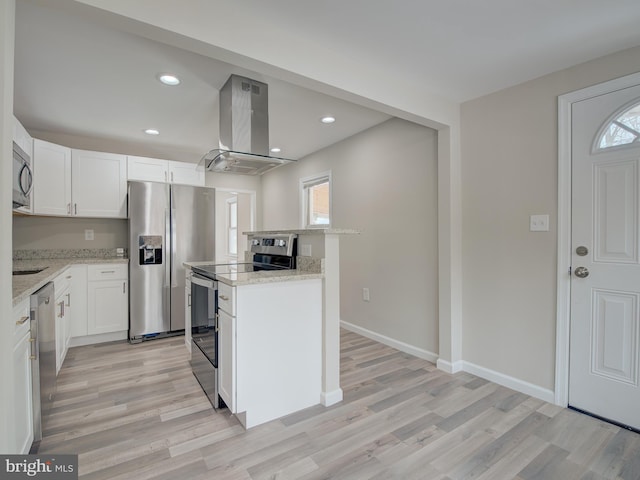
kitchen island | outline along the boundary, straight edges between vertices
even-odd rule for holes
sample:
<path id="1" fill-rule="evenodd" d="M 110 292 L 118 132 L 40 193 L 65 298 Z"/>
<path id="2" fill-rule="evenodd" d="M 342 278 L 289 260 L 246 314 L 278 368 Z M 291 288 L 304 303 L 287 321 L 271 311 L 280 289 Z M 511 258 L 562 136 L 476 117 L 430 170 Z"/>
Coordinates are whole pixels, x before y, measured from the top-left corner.
<path id="1" fill-rule="evenodd" d="M 321 403 L 322 371 L 322 274 L 295 270 L 280 271 L 236 272 L 217 274 L 218 288 L 218 374 L 219 394 L 231 412 L 235 414 L 246 429 L 311 406 Z M 188 268 L 213 262 L 188 262 L 183 265 Z M 198 348 L 195 344 L 191 349 L 198 354 Z"/>

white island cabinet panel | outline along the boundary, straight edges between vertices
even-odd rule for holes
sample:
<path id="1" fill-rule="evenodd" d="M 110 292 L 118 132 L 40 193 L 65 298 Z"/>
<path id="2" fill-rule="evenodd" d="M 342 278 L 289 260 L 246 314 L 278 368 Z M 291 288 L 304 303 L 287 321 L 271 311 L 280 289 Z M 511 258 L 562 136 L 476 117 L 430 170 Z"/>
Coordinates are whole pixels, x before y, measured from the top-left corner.
<path id="1" fill-rule="evenodd" d="M 219 376 L 219 394 L 231 412 L 237 412 L 236 401 L 236 318 L 229 315 L 226 311 L 220 310 L 218 316 L 219 340 L 219 368 L 218 372 Z"/>
<path id="2" fill-rule="evenodd" d="M 225 378 L 223 373 L 221 379 L 224 388 L 235 388 L 235 392 L 226 392 L 224 396 L 235 400 L 235 408 L 231 408 L 245 427 L 249 428 L 320 403 L 322 380 L 322 279 L 304 280 L 234 286 L 236 316 L 232 320 L 230 329 L 225 327 L 224 322 L 230 320 L 224 317 L 220 333 L 220 370 L 232 375 L 231 379 Z M 224 346 L 233 341 L 233 320 L 235 320 L 235 353 Z M 235 367 L 224 362 L 235 362 Z M 231 335 L 225 338 L 225 332 Z"/>

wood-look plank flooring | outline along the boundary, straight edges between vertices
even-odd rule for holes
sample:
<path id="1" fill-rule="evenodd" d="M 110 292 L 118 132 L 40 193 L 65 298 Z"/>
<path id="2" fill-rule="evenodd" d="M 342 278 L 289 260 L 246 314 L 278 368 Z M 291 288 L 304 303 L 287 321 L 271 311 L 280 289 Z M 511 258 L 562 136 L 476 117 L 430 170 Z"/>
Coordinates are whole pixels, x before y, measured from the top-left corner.
<path id="1" fill-rule="evenodd" d="M 640 435 L 508 389 L 466 373 L 450 375 L 436 369 L 433 364 L 344 330 L 341 339 L 341 379 L 345 401 L 328 408 L 316 406 L 246 431 L 226 410 L 215 413 L 192 375 L 182 336 L 132 345 L 123 342 L 71 348 L 58 377 L 58 393 L 38 453 L 79 453 L 79 473 L 82 480 L 168 479 L 297 479 L 344 479 L 497 480 L 640 479 Z"/>

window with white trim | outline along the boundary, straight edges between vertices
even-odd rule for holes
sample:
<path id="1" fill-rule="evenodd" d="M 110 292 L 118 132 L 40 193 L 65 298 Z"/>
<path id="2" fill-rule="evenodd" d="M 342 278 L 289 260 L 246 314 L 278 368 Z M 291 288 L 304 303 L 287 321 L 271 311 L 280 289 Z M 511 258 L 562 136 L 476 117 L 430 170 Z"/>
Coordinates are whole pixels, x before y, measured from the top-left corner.
<path id="1" fill-rule="evenodd" d="M 329 227 L 331 223 L 331 172 L 326 172 L 321 174 L 301 179 L 300 184 L 302 220 L 302 228 L 318 228 Z"/>
<path id="2" fill-rule="evenodd" d="M 237 197 L 235 197 L 227 200 L 227 236 L 228 254 L 232 256 L 237 256 L 237 245 L 238 241 L 237 230 Z"/>

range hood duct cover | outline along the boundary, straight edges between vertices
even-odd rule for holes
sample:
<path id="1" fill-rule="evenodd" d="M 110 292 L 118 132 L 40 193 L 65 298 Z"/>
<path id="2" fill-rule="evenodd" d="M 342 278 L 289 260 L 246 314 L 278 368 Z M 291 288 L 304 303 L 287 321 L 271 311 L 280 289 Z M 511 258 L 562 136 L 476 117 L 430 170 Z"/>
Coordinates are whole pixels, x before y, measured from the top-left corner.
<path id="1" fill-rule="evenodd" d="M 268 87 L 265 83 L 236 75 L 231 75 L 219 93 L 219 101 L 220 109 L 219 116 L 220 130 L 219 134 L 220 142 L 219 148 L 211 150 L 201 160 L 207 170 L 214 172 L 221 172 L 254 175 L 260 175 L 278 166 L 292 162 L 295 160 L 269 156 L 269 149 Z"/>

